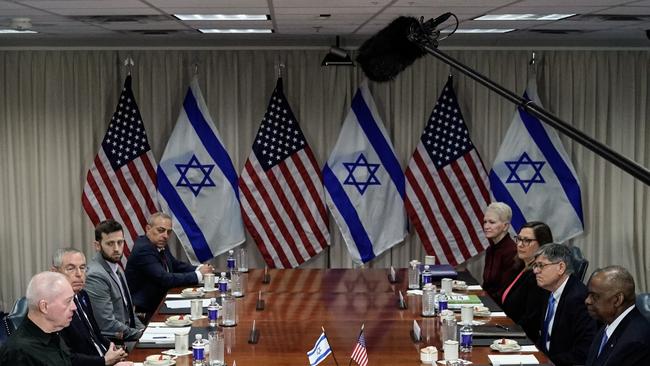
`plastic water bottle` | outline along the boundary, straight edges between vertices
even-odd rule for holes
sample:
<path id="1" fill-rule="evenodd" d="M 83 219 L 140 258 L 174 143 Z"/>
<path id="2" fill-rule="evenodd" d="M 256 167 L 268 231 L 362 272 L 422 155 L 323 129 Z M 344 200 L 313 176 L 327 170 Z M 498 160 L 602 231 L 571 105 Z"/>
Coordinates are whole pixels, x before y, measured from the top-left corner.
<path id="1" fill-rule="evenodd" d="M 464 353 L 471 352 L 472 348 L 473 340 L 473 329 L 470 323 L 465 323 L 460 329 L 460 351 Z"/>
<path id="2" fill-rule="evenodd" d="M 195 339 L 192 345 L 193 353 L 193 366 L 201 366 L 205 365 L 205 352 L 204 354 L 205 346 L 201 334 L 196 334 Z"/>
<path id="3" fill-rule="evenodd" d="M 422 308 L 421 315 L 424 317 L 431 317 L 435 316 L 435 295 L 436 289 L 435 285 L 430 284 L 426 284 L 423 289 L 422 302 Z"/>
<path id="4" fill-rule="evenodd" d="M 438 297 L 438 311 L 441 312 L 444 310 L 448 309 L 448 298 L 445 291 L 443 290 L 441 290 L 441 292 L 439 296 Z"/>
<path id="5" fill-rule="evenodd" d="M 228 252 L 227 263 L 227 267 L 229 272 L 232 272 L 236 267 L 236 261 L 234 255 L 234 250 L 229 250 Z"/>
<path id="6" fill-rule="evenodd" d="M 208 316 L 209 324 L 210 327 L 214 327 L 217 325 L 218 313 L 219 306 L 216 301 L 216 298 L 210 298 L 210 303 L 207 308 L 208 312 Z"/>
<path id="7" fill-rule="evenodd" d="M 429 283 L 433 283 L 433 274 L 430 270 L 430 266 L 429 265 L 425 265 L 422 274 L 422 287 Z"/>
<path id="8" fill-rule="evenodd" d="M 221 297 L 223 297 L 226 295 L 228 288 L 228 281 L 226 277 L 226 273 L 221 271 L 221 275 L 218 281 L 218 289 L 220 293 Z"/>

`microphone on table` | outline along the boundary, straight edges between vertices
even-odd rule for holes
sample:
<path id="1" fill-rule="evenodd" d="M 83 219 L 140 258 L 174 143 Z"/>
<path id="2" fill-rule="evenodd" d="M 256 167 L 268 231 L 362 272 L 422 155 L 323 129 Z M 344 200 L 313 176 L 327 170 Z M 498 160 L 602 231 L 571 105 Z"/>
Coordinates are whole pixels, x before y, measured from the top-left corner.
<path id="1" fill-rule="evenodd" d="M 448 12 L 426 21 L 422 18 L 419 20 L 413 17 L 401 16 L 392 21 L 389 25 L 364 42 L 360 48 L 356 59 L 365 74 L 370 80 L 382 82 L 391 80 L 407 67 L 426 53 L 420 45 L 413 42 L 417 40 L 433 47 L 437 47 L 437 41 L 441 31 L 435 29 L 452 16 L 457 19 L 454 14 Z"/>

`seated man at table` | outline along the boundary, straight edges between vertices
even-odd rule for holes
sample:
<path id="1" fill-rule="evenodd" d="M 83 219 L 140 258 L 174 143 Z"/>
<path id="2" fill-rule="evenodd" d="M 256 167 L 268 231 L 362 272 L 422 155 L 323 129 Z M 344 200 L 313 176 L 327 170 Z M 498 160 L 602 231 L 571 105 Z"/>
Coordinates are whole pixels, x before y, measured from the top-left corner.
<path id="1" fill-rule="evenodd" d="M 613 366 L 618 365 L 633 366 L 650 365 L 650 324 L 647 320 L 635 306 L 636 295 L 634 279 L 626 269 L 620 266 L 609 266 L 595 271 L 590 278 L 588 285 L 588 294 L 585 303 L 591 316 L 606 324 L 597 334 L 592 343 L 586 363 L 587 366 Z"/>
<path id="2" fill-rule="evenodd" d="M 158 212 L 150 217 L 146 226 L 146 235 L 138 237 L 134 243 L 134 247 L 128 259 L 126 269 L 126 275 L 133 297 L 137 312 L 146 314 L 145 319 L 149 319 L 160 303 L 169 289 L 182 286 L 195 285 L 202 281 L 203 274 L 214 272 L 213 266 L 206 264 L 202 264 L 197 267 L 176 259 L 166 245 L 172 231 L 172 221 L 170 216 L 164 213 Z"/>
<path id="3" fill-rule="evenodd" d="M 551 243 L 543 246 L 536 252 L 534 262 L 532 266 L 538 286 L 550 292 L 549 299 L 542 304 L 545 316 L 542 324 L 540 337 L 537 343 L 539 349 L 546 353 L 556 366 L 571 365 L 581 365 L 585 363 L 588 351 L 596 331 L 596 322 L 589 316 L 584 302 L 587 296 L 587 287 L 573 275 L 571 251 L 566 245 Z"/>
<path id="4" fill-rule="evenodd" d="M 95 238 L 94 245 L 97 252 L 94 258 L 89 264 L 88 269 L 86 290 L 90 297 L 95 317 L 103 335 L 110 340 L 120 343 L 137 341 L 146 327 L 135 315 L 132 297 L 123 272 L 119 264 L 122 260 L 125 241 L 121 224 L 111 219 L 102 222 L 95 229 Z"/>
<path id="5" fill-rule="evenodd" d="M 30 280 L 26 292 L 26 297 L 28 304 L 28 314 L 17 329 L 0 349 L 0 365 L 39 366 L 71 366 L 71 361 L 69 349 L 61 338 L 58 332 L 69 325 L 76 309 L 72 287 L 64 276 L 58 273 L 48 271 L 37 274 Z"/>
<path id="6" fill-rule="evenodd" d="M 72 365 L 94 366 L 113 365 L 126 358 L 126 352 L 122 349 L 116 349 L 114 344 L 103 336 L 95 319 L 88 295 L 84 289 L 86 277 L 86 262 L 85 255 L 76 249 L 68 248 L 57 249 L 52 258 L 52 271 L 61 273 L 67 278 L 75 294 L 74 301 L 77 308 L 70 325 L 62 330 L 60 334 L 72 352 Z"/>

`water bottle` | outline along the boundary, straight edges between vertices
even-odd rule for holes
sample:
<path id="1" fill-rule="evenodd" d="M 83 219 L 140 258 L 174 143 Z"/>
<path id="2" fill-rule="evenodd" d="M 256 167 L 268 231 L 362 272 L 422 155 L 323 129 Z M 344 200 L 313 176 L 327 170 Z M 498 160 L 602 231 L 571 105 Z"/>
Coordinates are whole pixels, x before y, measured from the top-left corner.
<path id="1" fill-rule="evenodd" d="M 227 267 L 229 272 L 232 272 L 234 269 L 235 271 L 236 263 L 233 250 L 229 250 L 228 252 L 227 263 Z"/>
<path id="2" fill-rule="evenodd" d="M 429 284 L 424 285 L 422 299 L 422 310 L 421 315 L 424 317 L 431 317 L 435 316 L 435 296 L 436 288 L 433 284 L 427 283 Z"/>
<path id="3" fill-rule="evenodd" d="M 471 352 L 472 348 L 473 338 L 473 329 L 470 323 L 465 323 L 460 329 L 460 351 L 463 353 Z"/>
<path id="4" fill-rule="evenodd" d="M 429 265 L 425 265 L 422 274 L 422 284 L 423 288 L 426 284 L 430 283 L 433 283 L 433 274 L 430 270 L 430 266 Z"/>
<path id="5" fill-rule="evenodd" d="M 218 289 L 220 293 L 220 296 L 223 297 L 226 295 L 228 288 L 228 281 L 226 277 L 226 273 L 221 271 L 221 275 L 218 281 Z"/>
<path id="6" fill-rule="evenodd" d="M 215 327 L 217 324 L 219 306 L 216 301 L 216 298 L 210 298 L 210 303 L 207 308 L 208 312 L 208 316 L 209 324 L 210 327 Z"/>
<path id="7" fill-rule="evenodd" d="M 448 309 L 448 298 L 445 291 L 441 289 L 441 292 L 439 296 L 438 297 L 438 311 L 441 312 L 444 310 Z"/>
<path id="8" fill-rule="evenodd" d="M 205 352 L 204 354 L 205 346 L 201 334 L 196 334 L 195 339 L 192 345 L 193 353 L 193 366 L 205 366 Z"/>
<path id="9" fill-rule="evenodd" d="M 221 366 L 225 365 L 224 352 L 225 346 L 225 342 L 223 330 L 218 327 L 213 330 L 209 331 L 208 335 L 209 343 L 209 353 L 208 357 L 210 366 Z"/>

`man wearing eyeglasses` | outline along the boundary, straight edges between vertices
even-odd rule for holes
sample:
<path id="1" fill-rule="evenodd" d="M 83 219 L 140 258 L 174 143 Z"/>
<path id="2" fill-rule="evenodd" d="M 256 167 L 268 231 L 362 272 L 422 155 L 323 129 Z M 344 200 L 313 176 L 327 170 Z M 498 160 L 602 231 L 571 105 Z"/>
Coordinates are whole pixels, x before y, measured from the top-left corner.
<path id="1" fill-rule="evenodd" d="M 584 302 L 587 296 L 587 289 L 585 285 L 572 275 L 573 271 L 571 251 L 566 245 L 552 243 L 544 246 L 535 253 L 535 259 L 532 266 L 538 286 L 550 292 L 550 296 L 543 306 L 545 316 L 542 323 L 541 332 L 538 342 L 538 347 L 546 353 L 556 366 L 571 365 L 583 365 L 586 360 L 588 351 L 596 331 L 596 322 L 589 316 Z"/>
<path id="2" fill-rule="evenodd" d="M 168 248 L 168 240 L 172 234 L 172 221 L 170 216 L 161 212 L 152 215 L 149 219 L 145 229 L 146 235 L 137 238 L 126 266 L 126 274 L 128 282 L 131 288 L 136 309 L 147 320 L 157 308 L 169 289 L 182 286 L 195 285 L 202 281 L 203 274 L 213 273 L 214 269 L 210 264 L 203 264 L 196 266 L 177 260 Z"/>
<path id="3" fill-rule="evenodd" d="M 634 279 L 626 269 L 620 266 L 610 266 L 594 271 L 588 283 L 588 295 L 585 301 L 587 309 L 591 316 L 605 324 L 595 337 L 590 349 L 586 364 L 588 366 L 615 366 L 619 365 L 632 366 L 643 366 L 650 365 L 650 323 L 635 306 L 636 297 Z"/>
<path id="4" fill-rule="evenodd" d="M 74 292 L 74 301 L 76 308 L 70 325 L 59 333 L 71 351 L 72 365 L 88 366 L 119 365 L 127 365 L 121 362 L 127 355 L 123 349 L 117 349 L 114 344 L 103 336 L 95 319 L 88 295 L 84 289 L 86 277 L 86 259 L 84 254 L 76 249 L 68 248 L 57 249 L 52 258 L 52 271 L 61 273 L 66 277 Z"/>
<path id="5" fill-rule="evenodd" d="M 122 269 L 119 264 L 122 258 L 125 242 L 122 225 L 114 220 L 110 219 L 102 222 L 95 227 L 95 238 L 94 245 L 97 252 L 93 260 L 89 263 L 86 289 L 91 299 L 91 303 L 98 323 L 104 336 L 119 343 L 138 341 L 145 327 L 141 321 L 136 317 L 132 298 Z"/>

